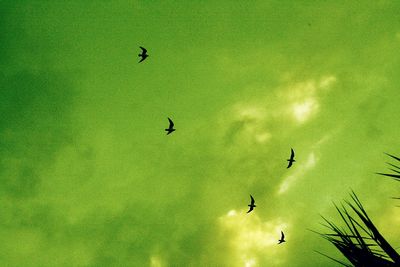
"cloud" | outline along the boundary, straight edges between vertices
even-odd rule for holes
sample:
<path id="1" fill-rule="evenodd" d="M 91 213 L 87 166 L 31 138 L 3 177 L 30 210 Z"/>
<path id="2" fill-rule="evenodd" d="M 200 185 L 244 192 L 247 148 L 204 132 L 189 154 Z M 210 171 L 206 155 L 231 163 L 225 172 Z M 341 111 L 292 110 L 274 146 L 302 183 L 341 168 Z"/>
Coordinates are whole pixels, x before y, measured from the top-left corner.
<path id="1" fill-rule="evenodd" d="M 264 107 L 259 107 L 243 106 L 239 105 L 234 108 L 236 115 L 236 121 L 231 125 L 226 134 L 226 139 L 228 144 L 234 142 L 238 138 L 242 141 L 244 141 L 244 138 L 246 143 L 257 143 L 261 144 L 266 142 L 271 138 L 271 133 L 267 130 L 263 124 L 266 118 L 267 112 Z"/>
<path id="2" fill-rule="evenodd" d="M 4 148 L 0 153 L 2 157 L 0 179 L 3 185 L 2 190 L 8 194 L 16 197 L 31 196 L 37 191 L 40 181 L 38 169 L 53 161 L 56 152 L 71 141 L 71 137 L 68 127 L 71 122 L 71 104 L 75 96 L 74 87 L 64 74 L 48 70 L 43 71 L 36 74 L 26 70 L 21 70 L 14 74 L 2 76 L 0 80 L 1 91 L 0 95 L 2 104 L 0 110 L 2 116 L 0 120 L 0 133 Z"/>
<path id="3" fill-rule="evenodd" d="M 0 54 L 1 69 L 0 74 L 0 158 L 0 181 L 2 185 L 0 192 L 5 196 L 17 199 L 30 199 L 36 196 L 40 188 L 43 177 L 42 172 L 48 165 L 52 163 L 57 152 L 68 144 L 72 143 L 72 120 L 74 103 L 78 95 L 75 81 L 80 70 L 64 70 L 54 67 L 50 62 L 49 51 L 40 45 L 41 41 L 39 37 L 30 35 L 27 29 L 30 25 L 23 18 L 23 4 L 19 5 L 10 2 L 6 4 L 0 23 L 0 27 L 3 34 L 1 38 L 2 48 Z M 42 60 L 47 62 L 41 65 Z"/>
<path id="4" fill-rule="evenodd" d="M 322 77 L 319 82 L 319 88 L 323 89 L 324 90 L 330 89 L 331 86 L 336 82 L 337 78 L 335 76 L 331 75 L 327 75 L 327 76 Z"/>
<path id="5" fill-rule="evenodd" d="M 364 123 L 376 124 L 370 119 L 381 107 L 363 106 L 360 112 L 367 120 L 351 119 L 352 128 L 345 126 L 341 114 L 352 114 L 361 94 L 368 95 L 371 84 L 383 95 L 393 77 L 387 77 L 387 85 L 378 80 L 383 68 L 397 74 L 396 46 L 377 42 L 381 31 L 374 30 L 368 41 L 359 28 L 375 21 L 370 8 L 356 13 L 360 23 L 347 23 L 343 29 L 340 22 L 353 11 L 335 3 L 300 8 L 296 5 L 268 3 L 268 10 L 262 6 L 250 14 L 243 13 L 244 5 L 203 7 L 193 21 L 193 5 L 178 6 L 156 3 L 142 9 L 139 16 L 132 16 L 128 3 L 100 5 L 90 4 L 90 14 L 74 24 L 77 16 L 84 13 L 86 4 L 14 4 L 8 0 L 5 11 L 14 15 L 0 18 L 1 37 L 0 65 L 8 65 L 1 77 L 1 126 L 1 213 L 3 217 L 1 238 L 5 252 L 1 261 L 10 266 L 170 266 L 278 266 L 332 266 L 311 251 L 322 244 L 303 240 L 304 230 L 316 221 L 312 215 L 329 206 L 314 199 L 331 198 L 327 183 L 332 185 L 349 173 L 348 163 L 338 157 L 341 153 L 365 152 L 365 139 L 359 138 Z M 145 65 L 133 64 L 132 45 L 138 37 L 152 49 L 154 58 Z M 339 123 L 349 134 L 328 150 L 319 150 L 314 144 L 322 143 Z M 251 192 L 256 196 L 260 208 L 248 216 L 239 209 L 247 204 L 238 198 Z M 165 114 L 172 114 L 177 121 L 177 134 L 166 138 L 163 133 Z M 298 151 L 307 168 L 298 164 L 288 171 L 286 161 L 291 145 Z M 77 78 L 63 67 L 80 65 L 89 76 L 77 88 Z M 395 142 L 399 127 L 387 126 L 383 130 L 386 145 Z M 288 244 L 275 246 L 281 230 L 288 231 Z M 318 181 L 311 175 L 323 165 L 328 166 Z M 176 57 L 174 51 L 179 43 L 181 47 L 186 57 Z M 387 27 L 392 25 L 389 9 L 386 13 Z M 354 164 L 368 171 L 364 160 Z M 264 15 L 271 10 L 274 18 L 265 20 Z M 281 195 L 277 193 L 285 181 L 287 187 Z M 393 139 L 386 138 L 388 129 L 393 132 Z M 338 11 L 339 16 L 329 16 L 332 10 Z M 392 90 L 395 97 L 397 83 L 393 82 Z M 311 186 L 316 189 L 314 194 L 307 194 Z M 393 228 L 399 220 L 394 218 L 390 224 Z M 394 105 L 387 119 L 397 111 Z M 143 24 L 149 15 L 155 19 Z M 377 29 L 386 25 L 379 20 Z M 345 150 L 349 143 L 358 144 Z M 214 60 L 222 60 L 216 68 Z M 340 89 L 334 86 L 340 80 Z"/>
<path id="6" fill-rule="evenodd" d="M 306 162 L 303 164 L 294 164 L 296 165 L 291 168 L 296 168 L 294 174 L 288 175 L 285 179 L 284 177 L 283 181 L 279 187 L 278 193 L 279 195 L 287 192 L 290 187 L 294 185 L 295 181 L 296 182 L 305 175 L 308 170 L 313 168 L 316 164 L 317 163 L 317 159 L 314 152 L 310 152 L 308 156 Z"/>
<path id="7" fill-rule="evenodd" d="M 250 99 L 246 101 L 239 101 L 231 106 L 228 110 L 221 113 L 220 124 L 226 127 L 221 129 L 224 133 L 223 138 L 225 141 L 225 145 L 254 146 L 266 144 L 276 136 L 282 135 L 281 130 L 277 128 L 279 124 L 289 121 L 293 122 L 288 128 L 285 123 L 285 131 L 291 131 L 291 127 L 297 127 L 302 125 L 314 118 L 321 109 L 320 99 L 326 95 L 336 81 L 335 75 L 324 75 L 319 78 L 309 79 L 305 81 L 297 82 L 290 81 L 273 89 L 266 89 L 269 93 L 259 96 L 255 99 Z"/>
<path id="8" fill-rule="evenodd" d="M 162 263 L 162 259 L 161 261 L 160 257 L 156 256 L 151 256 L 150 259 L 150 267 L 163 267 L 164 265 Z"/>
<path id="9" fill-rule="evenodd" d="M 320 108 L 319 100 L 332 86 L 336 81 L 336 77 L 332 75 L 327 75 L 317 79 L 311 79 L 307 81 L 297 83 L 289 86 L 285 89 L 282 90 L 282 96 L 284 100 L 288 101 L 290 106 L 289 110 L 292 110 L 292 114 L 293 118 L 298 124 L 302 124 L 306 122 L 316 115 Z"/>
<path id="10" fill-rule="evenodd" d="M 303 123 L 309 119 L 311 115 L 315 114 L 318 110 L 318 105 L 315 99 L 316 98 L 308 98 L 310 99 L 306 99 L 302 102 L 297 102 L 292 105 L 293 113 L 293 114 L 295 118 L 299 123 Z"/>
<path id="11" fill-rule="evenodd" d="M 229 248 L 233 258 L 231 261 L 235 263 L 231 266 L 259 266 L 259 263 L 268 259 L 269 264 L 272 266 L 276 266 L 283 263 L 285 252 L 280 249 L 277 245 L 277 241 L 280 237 L 280 230 L 290 230 L 290 224 L 284 222 L 279 218 L 267 221 L 262 221 L 256 212 L 248 214 L 234 210 L 230 210 L 224 215 L 218 218 L 218 222 L 220 227 L 220 235 L 228 240 L 224 241 L 230 243 Z"/>
<path id="12" fill-rule="evenodd" d="M 277 194 L 280 195 L 288 192 L 288 191 L 298 180 L 303 178 L 307 173 L 309 171 L 315 167 L 318 163 L 319 159 L 318 155 L 322 145 L 331 139 L 333 135 L 337 134 L 340 129 L 335 129 L 318 140 L 311 146 L 310 151 L 307 157 L 305 162 L 300 164 L 298 162 L 291 168 L 295 169 L 293 174 L 289 174 L 288 176 L 284 178 L 279 187 Z"/>

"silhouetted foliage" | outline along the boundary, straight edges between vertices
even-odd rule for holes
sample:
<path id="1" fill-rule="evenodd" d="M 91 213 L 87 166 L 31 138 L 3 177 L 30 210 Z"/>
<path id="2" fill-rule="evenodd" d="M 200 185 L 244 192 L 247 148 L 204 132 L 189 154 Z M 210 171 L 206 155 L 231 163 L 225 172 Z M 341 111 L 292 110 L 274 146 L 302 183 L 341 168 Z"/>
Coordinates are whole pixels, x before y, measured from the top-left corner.
<path id="1" fill-rule="evenodd" d="M 326 223 L 324 225 L 332 231 L 333 233 L 319 234 L 334 245 L 348 260 L 351 264 L 346 263 L 320 253 L 344 266 L 369 267 L 400 266 L 400 256 L 396 251 L 386 240 L 380 233 L 371 220 L 354 192 L 351 193 L 352 202 L 345 201 L 347 208 L 342 204 L 340 208 L 336 205 L 335 206 L 346 227 L 339 227 L 323 217 Z"/>
<path id="2" fill-rule="evenodd" d="M 392 178 L 398 181 L 400 181 L 400 166 L 387 162 L 388 165 L 392 167 L 388 169 L 395 173 L 378 173 L 376 174 L 387 176 Z M 400 162 L 400 158 L 397 157 L 389 154 L 388 153 L 384 153 L 387 155 L 396 160 Z"/>
<path id="3" fill-rule="evenodd" d="M 352 202 L 345 201 L 347 208 L 342 204 L 340 208 L 335 204 L 335 207 L 346 226 L 340 228 L 330 221 L 323 217 L 326 223 L 324 226 L 330 229 L 332 233 L 325 234 L 317 233 L 334 245 L 347 259 L 350 263 L 346 263 L 319 252 L 317 252 L 344 266 L 369 267 L 400 266 L 400 256 L 396 251 L 386 240 L 380 233 L 368 216 L 360 201 L 354 192 L 351 193 Z M 378 173 L 376 174 L 388 176 L 400 182 L 400 166 L 386 162 L 392 168 L 388 168 L 394 173 Z M 400 158 L 386 153 L 385 154 L 400 162 Z"/>
<path id="4" fill-rule="evenodd" d="M 396 181 L 400 181 L 400 166 L 398 165 L 393 164 L 388 162 L 386 162 L 386 163 L 393 168 L 388 169 L 395 173 L 378 173 L 376 174 L 387 176 L 392 178 L 396 180 Z M 387 155 L 396 160 L 400 162 L 400 158 L 397 157 L 389 154 L 388 153 L 384 153 Z M 394 199 L 400 200 L 400 198 L 398 197 L 391 197 Z M 396 206 L 399 207 L 400 207 L 400 206 Z"/>

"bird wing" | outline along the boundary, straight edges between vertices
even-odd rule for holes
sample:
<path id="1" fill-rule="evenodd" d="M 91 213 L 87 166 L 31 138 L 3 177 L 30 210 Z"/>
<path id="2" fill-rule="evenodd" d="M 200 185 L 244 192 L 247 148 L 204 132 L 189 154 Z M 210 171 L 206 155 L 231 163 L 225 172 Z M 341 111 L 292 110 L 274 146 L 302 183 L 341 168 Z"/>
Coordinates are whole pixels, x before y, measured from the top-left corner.
<path id="1" fill-rule="evenodd" d="M 292 166 L 292 162 L 293 161 L 289 160 L 288 159 L 289 163 L 287 167 L 288 168 L 290 168 Z"/>
<path id="2" fill-rule="evenodd" d="M 254 198 L 250 195 L 251 199 L 251 204 L 252 206 L 255 202 Z"/>
<path id="3" fill-rule="evenodd" d="M 253 207 L 251 205 L 249 211 L 247 211 L 247 213 L 251 212 L 253 209 Z"/>
<path id="4" fill-rule="evenodd" d="M 170 123 L 169 128 L 172 129 L 174 125 L 173 121 L 169 118 L 168 117 L 169 123 Z"/>
<path id="5" fill-rule="evenodd" d="M 145 55 L 147 51 L 147 49 L 144 49 L 146 48 L 140 46 L 140 47 L 142 50 Z"/>
<path id="6" fill-rule="evenodd" d="M 282 230 L 281 233 L 281 240 L 284 240 L 284 234 Z"/>
<path id="7" fill-rule="evenodd" d="M 140 63 L 146 59 L 145 55 L 144 57 L 143 55 L 141 59 L 139 62 Z"/>
<path id="8" fill-rule="evenodd" d="M 291 159 L 293 159 L 295 155 L 294 151 L 291 147 Z"/>

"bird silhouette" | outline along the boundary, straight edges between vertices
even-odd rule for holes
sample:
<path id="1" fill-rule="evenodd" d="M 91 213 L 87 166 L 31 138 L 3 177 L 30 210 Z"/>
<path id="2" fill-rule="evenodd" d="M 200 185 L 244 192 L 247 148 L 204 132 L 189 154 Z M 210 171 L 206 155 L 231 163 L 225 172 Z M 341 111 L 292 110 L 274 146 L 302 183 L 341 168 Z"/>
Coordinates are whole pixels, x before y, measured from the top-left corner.
<path id="1" fill-rule="evenodd" d="M 250 207 L 248 212 L 247 213 L 251 212 L 254 208 L 255 207 L 257 206 L 254 204 L 255 202 L 254 198 L 250 195 L 251 199 L 251 201 L 250 205 L 247 205 Z"/>
<path id="2" fill-rule="evenodd" d="M 289 163 L 287 167 L 288 168 L 290 168 L 292 166 L 293 162 L 295 162 L 294 158 L 295 154 L 293 149 L 291 149 L 291 154 L 290 159 L 287 160 Z"/>
<path id="3" fill-rule="evenodd" d="M 167 135 L 168 135 L 177 129 L 172 128 L 174 127 L 174 125 L 173 121 L 169 118 L 168 117 L 169 123 L 169 128 L 165 129 L 166 132 L 167 130 Z"/>
<path id="4" fill-rule="evenodd" d="M 149 55 L 147 54 L 147 50 L 143 47 L 140 46 L 141 50 L 142 48 L 142 53 L 137 56 L 141 57 L 141 60 L 138 62 L 140 63 L 146 59 Z"/>
<path id="5" fill-rule="evenodd" d="M 285 238 L 283 231 L 281 231 L 281 236 L 280 240 L 278 240 L 279 243 L 277 244 L 280 244 L 287 241 L 284 240 L 284 236 Z"/>

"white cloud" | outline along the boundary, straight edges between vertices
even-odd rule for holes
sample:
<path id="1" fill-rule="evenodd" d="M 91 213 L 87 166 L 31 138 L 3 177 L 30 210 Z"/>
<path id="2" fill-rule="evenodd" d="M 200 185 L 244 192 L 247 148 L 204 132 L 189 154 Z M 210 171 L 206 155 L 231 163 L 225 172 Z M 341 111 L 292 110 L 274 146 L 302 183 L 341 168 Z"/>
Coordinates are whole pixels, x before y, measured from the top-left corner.
<path id="1" fill-rule="evenodd" d="M 328 76 L 326 76 L 321 78 L 319 84 L 319 88 L 324 89 L 329 89 L 332 84 L 336 82 L 336 77 L 332 75 Z"/>
<path id="2" fill-rule="evenodd" d="M 160 267 L 165 266 L 162 263 L 161 259 L 157 256 L 154 256 L 154 255 L 150 257 L 150 267 Z"/>
<path id="3" fill-rule="evenodd" d="M 287 192 L 290 187 L 299 179 L 303 177 L 308 170 L 312 168 L 316 165 L 317 159 L 314 152 L 311 152 L 308 156 L 307 161 L 303 164 L 296 164 L 291 168 L 296 168 L 296 169 L 295 173 L 286 177 L 281 184 L 278 190 L 277 194 L 279 195 L 284 193 Z"/>
<path id="4" fill-rule="evenodd" d="M 251 267 L 255 266 L 256 262 L 257 261 L 253 258 L 248 260 L 245 262 L 245 267 Z"/>
<path id="5" fill-rule="evenodd" d="M 294 117 L 295 121 L 301 124 L 309 120 L 314 115 L 319 111 L 319 99 L 322 93 L 330 88 L 336 80 L 336 76 L 330 75 L 321 77 L 318 82 L 314 79 L 305 82 L 301 82 L 288 87 L 283 94 L 283 98 L 290 103 L 293 119 Z"/>
<path id="6" fill-rule="evenodd" d="M 280 236 L 280 231 L 288 229 L 288 224 L 283 222 L 280 218 L 268 221 L 262 221 L 255 212 L 249 216 L 243 211 L 239 212 L 231 209 L 226 215 L 219 217 L 218 222 L 224 237 L 229 232 L 229 243 L 234 255 L 238 258 L 234 259 L 238 264 L 237 266 L 255 266 L 261 257 L 276 258 L 273 264 L 277 264 L 282 261 L 281 253 L 285 253 L 282 250 L 278 249 L 277 242 Z"/>
<path id="7" fill-rule="evenodd" d="M 317 112 L 319 106 L 315 98 L 308 98 L 301 102 L 294 103 L 292 107 L 294 117 L 299 123 L 303 123 L 308 120 L 311 116 Z"/>
<path id="8" fill-rule="evenodd" d="M 242 123 L 242 127 L 238 131 L 238 135 L 242 142 L 249 141 L 258 144 L 265 144 L 272 138 L 273 134 L 267 127 L 271 122 L 288 118 L 293 120 L 298 126 L 311 120 L 320 110 L 320 99 L 332 86 L 337 80 L 334 75 L 327 75 L 316 79 L 311 79 L 304 81 L 285 85 L 280 88 L 276 88 L 274 93 L 269 93 L 264 96 L 257 96 L 250 101 L 236 103 L 229 112 L 222 115 L 224 120 L 233 113 L 233 123 Z M 267 87 L 265 91 L 272 92 Z"/>
<path id="9" fill-rule="evenodd" d="M 283 179 L 283 182 L 281 183 L 277 193 L 279 195 L 284 193 L 287 192 L 290 187 L 295 184 L 295 182 L 301 178 L 311 169 L 315 167 L 319 159 L 316 155 L 316 151 L 318 151 L 320 146 L 322 145 L 331 139 L 333 135 L 337 133 L 340 129 L 339 128 L 325 135 L 316 142 L 314 144 L 311 148 L 312 151 L 310 153 L 307 158 L 307 161 L 303 164 L 296 164 L 291 168 L 296 168 L 295 172 L 292 174 Z"/>
<path id="10" fill-rule="evenodd" d="M 227 214 L 226 216 L 231 217 L 236 215 L 238 213 L 234 210 L 230 210 Z"/>

